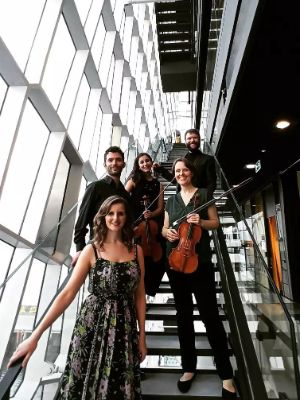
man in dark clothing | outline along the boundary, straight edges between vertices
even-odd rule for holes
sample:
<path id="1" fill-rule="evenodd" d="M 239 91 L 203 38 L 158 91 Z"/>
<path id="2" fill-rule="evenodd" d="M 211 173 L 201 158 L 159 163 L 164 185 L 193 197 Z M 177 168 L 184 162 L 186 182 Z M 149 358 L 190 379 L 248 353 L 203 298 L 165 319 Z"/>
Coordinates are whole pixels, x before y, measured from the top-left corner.
<path id="1" fill-rule="evenodd" d="M 72 261 L 72 265 L 75 265 L 80 254 L 86 243 L 86 235 L 88 231 L 87 226 L 89 226 L 90 236 L 91 240 L 93 236 L 93 219 L 104 200 L 113 195 L 118 195 L 126 199 L 130 203 L 130 196 L 124 187 L 120 180 L 121 173 L 125 165 L 123 152 L 118 146 L 112 146 L 105 151 L 104 156 L 104 165 L 107 171 L 107 175 L 103 179 L 93 182 L 87 186 L 79 211 L 78 219 L 75 225 L 74 242 L 76 245 L 76 253 Z"/>
<path id="2" fill-rule="evenodd" d="M 199 150 L 200 144 L 200 132 L 196 129 L 188 129 L 185 134 L 185 138 L 186 146 L 189 151 L 185 156 L 185 158 L 192 162 L 196 169 L 197 175 L 194 181 L 195 186 L 202 188 L 206 188 L 208 192 L 208 198 L 211 198 L 216 187 L 216 172 L 214 158 L 211 156 L 203 153 Z M 160 166 L 156 162 L 154 165 L 155 171 L 162 175 L 166 180 L 170 181 L 174 178 L 173 174 L 169 172 L 166 168 Z"/>

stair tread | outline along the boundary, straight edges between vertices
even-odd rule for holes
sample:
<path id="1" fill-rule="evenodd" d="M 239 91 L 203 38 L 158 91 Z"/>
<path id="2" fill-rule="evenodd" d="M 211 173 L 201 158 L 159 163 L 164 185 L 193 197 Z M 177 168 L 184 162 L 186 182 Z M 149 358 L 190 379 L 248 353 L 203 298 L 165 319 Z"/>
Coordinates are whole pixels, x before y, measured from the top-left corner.
<path id="1" fill-rule="evenodd" d="M 151 335 L 151 333 L 147 333 L 147 343 L 148 355 L 153 355 L 157 354 L 164 355 L 180 355 L 180 349 L 178 337 L 179 336 L 171 334 L 159 335 Z M 208 340 L 207 336 L 201 335 L 202 336 L 196 335 L 195 341 L 196 351 L 197 355 L 206 356 L 211 356 L 213 355 L 211 347 Z M 230 350 L 230 351 L 232 355 L 232 351 Z"/>
<path id="2" fill-rule="evenodd" d="M 178 399 L 221 399 L 222 382 L 216 373 L 208 374 L 198 374 L 195 378 L 192 386 L 188 393 L 184 395 L 177 389 L 177 382 L 180 376 L 177 371 L 173 373 L 163 373 L 163 377 L 161 372 L 147 372 L 145 380 L 142 381 L 142 388 L 143 398 L 149 398 L 149 396 L 153 396 L 153 398 L 161 398 L 159 399 L 175 397 Z"/>

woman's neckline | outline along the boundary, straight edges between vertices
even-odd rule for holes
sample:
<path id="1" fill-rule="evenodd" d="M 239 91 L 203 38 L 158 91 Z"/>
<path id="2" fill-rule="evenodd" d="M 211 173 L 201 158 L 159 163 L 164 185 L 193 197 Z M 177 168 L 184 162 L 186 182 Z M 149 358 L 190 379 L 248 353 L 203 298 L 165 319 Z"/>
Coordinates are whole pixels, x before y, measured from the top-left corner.
<path id="1" fill-rule="evenodd" d="M 192 192 L 191 190 L 191 192 L 187 192 L 185 195 L 182 189 L 179 193 L 182 200 L 186 207 L 188 205 L 195 194 L 198 190 L 198 188 L 194 188 L 196 189 Z"/>

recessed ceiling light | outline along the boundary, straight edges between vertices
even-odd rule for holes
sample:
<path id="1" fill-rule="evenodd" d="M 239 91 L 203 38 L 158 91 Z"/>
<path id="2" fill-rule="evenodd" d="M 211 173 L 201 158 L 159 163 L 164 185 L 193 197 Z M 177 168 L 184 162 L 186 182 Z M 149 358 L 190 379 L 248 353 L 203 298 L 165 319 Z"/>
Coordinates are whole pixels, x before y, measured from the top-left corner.
<path id="1" fill-rule="evenodd" d="M 246 170 L 247 169 L 255 169 L 255 164 L 249 164 L 251 163 L 245 165 Z"/>
<path id="2" fill-rule="evenodd" d="M 288 127 L 289 125 L 290 127 L 290 122 L 286 120 L 279 120 L 278 122 L 277 120 L 276 126 L 275 124 L 276 128 L 280 129 L 284 129 Z"/>
<path id="3" fill-rule="evenodd" d="M 260 150 L 262 153 L 266 152 L 266 149 L 262 149 Z"/>

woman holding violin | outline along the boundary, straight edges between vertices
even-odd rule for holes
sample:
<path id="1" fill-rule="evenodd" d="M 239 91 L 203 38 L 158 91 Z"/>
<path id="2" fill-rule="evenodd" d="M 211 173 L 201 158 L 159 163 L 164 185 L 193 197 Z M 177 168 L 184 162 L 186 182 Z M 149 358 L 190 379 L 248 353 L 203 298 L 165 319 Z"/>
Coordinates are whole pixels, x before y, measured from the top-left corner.
<path id="1" fill-rule="evenodd" d="M 219 221 L 216 208 L 213 204 L 202 210 L 201 215 L 192 211 L 207 202 L 207 190 L 198 188 L 194 185 L 193 178 L 195 174 L 194 166 L 186 158 L 178 158 L 173 165 L 173 172 L 177 182 L 181 186 L 181 191 L 168 199 L 165 210 L 165 216 L 162 234 L 167 240 L 167 254 L 169 267 L 168 272 L 169 279 L 174 298 L 177 315 L 177 324 L 181 353 L 182 369 L 183 373 L 177 384 L 179 390 L 184 393 L 189 390 L 196 375 L 197 359 L 195 344 L 195 334 L 193 320 L 193 294 L 194 294 L 199 312 L 202 320 L 205 325 L 209 342 L 213 351 L 217 371 L 223 382 L 222 397 L 235 399 L 236 395 L 233 380 L 233 372 L 229 357 L 226 334 L 221 320 L 218 313 L 218 307 L 216 299 L 214 273 L 211 257 L 210 240 L 208 231 L 219 227 Z M 179 219 L 184 221 L 173 227 L 173 223 Z"/>
<path id="2" fill-rule="evenodd" d="M 140 153 L 136 158 L 134 162 L 133 169 L 128 178 L 125 188 L 131 195 L 133 206 L 134 218 L 138 223 L 134 229 L 138 242 L 142 245 L 145 261 L 145 290 L 147 295 L 154 296 L 156 293 L 165 270 L 163 259 L 163 244 L 161 234 L 161 230 L 163 219 L 164 202 L 163 195 L 163 190 L 161 184 L 152 174 L 152 168 L 153 162 L 151 156 L 146 153 Z"/>

